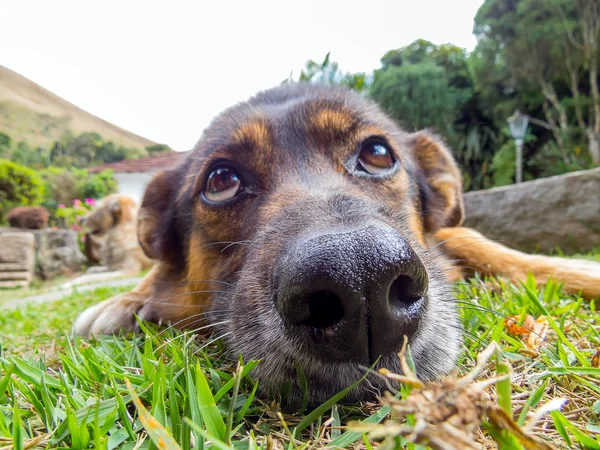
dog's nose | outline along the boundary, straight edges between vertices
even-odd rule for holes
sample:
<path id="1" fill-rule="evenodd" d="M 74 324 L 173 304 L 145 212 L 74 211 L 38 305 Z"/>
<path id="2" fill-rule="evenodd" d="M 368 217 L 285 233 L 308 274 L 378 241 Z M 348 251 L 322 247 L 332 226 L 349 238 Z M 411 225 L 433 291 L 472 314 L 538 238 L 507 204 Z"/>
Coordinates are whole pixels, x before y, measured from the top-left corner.
<path id="1" fill-rule="evenodd" d="M 401 346 L 404 335 L 411 336 L 416 332 L 427 302 L 428 277 L 425 267 L 411 247 L 396 230 L 382 223 L 358 229 L 324 233 L 299 241 L 289 248 L 278 269 L 276 307 L 290 331 L 303 339 L 308 351 L 320 353 L 325 358 L 339 360 L 356 360 L 372 363 L 380 356 L 398 350 Z"/>

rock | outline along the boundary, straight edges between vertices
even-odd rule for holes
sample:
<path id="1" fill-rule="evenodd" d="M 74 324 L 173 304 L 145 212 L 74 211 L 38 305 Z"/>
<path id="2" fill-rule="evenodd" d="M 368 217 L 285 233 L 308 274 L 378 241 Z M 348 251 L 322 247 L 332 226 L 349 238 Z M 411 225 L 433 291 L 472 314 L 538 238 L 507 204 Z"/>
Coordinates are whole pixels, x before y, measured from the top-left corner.
<path id="1" fill-rule="evenodd" d="M 32 271 L 13 271 L 9 272 L 0 272 L 0 281 L 15 280 L 24 280 L 30 282 L 32 278 Z"/>
<path id="2" fill-rule="evenodd" d="M 28 286 L 33 277 L 35 260 L 34 237 L 31 232 L 4 230 L 0 232 L 0 287 L 21 287 Z"/>
<path id="3" fill-rule="evenodd" d="M 493 189 L 471 192 L 464 195 L 466 215 L 465 226 L 476 229 L 487 237 L 510 247 L 529 252 L 550 252 L 559 249 L 568 254 L 589 251 L 600 246 L 600 168 L 597 168 Z"/>
<path id="4" fill-rule="evenodd" d="M 85 262 L 85 257 L 80 250 L 77 238 L 77 233 L 71 230 L 59 229 L 61 230 L 38 230 L 32 231 L 35 237 L 37 253 L 37 269 L 39 274 L 42 278 L 47 279 L 62 275 L 67 275 L 81 271 Z"/>

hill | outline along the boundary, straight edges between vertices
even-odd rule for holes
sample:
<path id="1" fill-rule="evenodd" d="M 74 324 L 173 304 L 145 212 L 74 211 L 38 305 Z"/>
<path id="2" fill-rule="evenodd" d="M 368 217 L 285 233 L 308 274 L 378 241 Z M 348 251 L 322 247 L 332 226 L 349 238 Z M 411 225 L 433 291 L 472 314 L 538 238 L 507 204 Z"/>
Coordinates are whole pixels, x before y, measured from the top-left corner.
<path id="1" fill-rule="evenodd" d="M 95 132 L 101 135 L 104 139 L 126 147 L 142 149 L 156 143 L 123 129 L 111 123 L 97 117 L 85 111 L 17 73 L 0 65 L 0 132 L 6 133 L 16 142 L 23 140 L 32 146 L 38 146 L 47 147 L 57 140 L 67 131 L 77 134 L 84 132 Z"/>

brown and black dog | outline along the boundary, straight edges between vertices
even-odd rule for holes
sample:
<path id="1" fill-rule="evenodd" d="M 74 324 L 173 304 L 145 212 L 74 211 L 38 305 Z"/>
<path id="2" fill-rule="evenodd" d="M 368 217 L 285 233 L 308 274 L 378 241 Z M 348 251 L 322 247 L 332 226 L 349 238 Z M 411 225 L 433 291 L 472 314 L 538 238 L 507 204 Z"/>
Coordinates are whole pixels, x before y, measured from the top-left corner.
<path id="1" fill-rule="evenodd" d="M 312 401 L 319 402 L 353 382 L 379 357 L 381 365 L 399 372 L 397 352 L 407 334 L 418 374 L 426 380 L 453 369 L 461 346 L 461 327 L 450 281 L 465 275 L 452 262 L 457 259 L 483 273 L 508 276 L 512 281 L 523 280 L 531 271 L 542 284 L 552 276 L 565 283 L 565 290 L 591 297 L 600 296 L 600 264 L 523 254 L 486 240 L 474 231 L 459 227 L 463 219 L 461 175 L 451 155 L 439 139 L 427 132 L 409 133 L 402 130 L 372 102 L 345 89 L 289 83 L 265 92 L 228 110 L 214 120 L 183 164 L 156 176 L 146 190 L 139 218 L 138 235 L 145 254 L 159 262 L 137 288 L 86 310 L 74 325 L 75 334 L 90 335 L 136 329 L 136 314 L 149 321 L 194 327 L 213 323 L 215 331 L 225 336 L 233 353 L 261 361 L 255 373 L 263 389 L 275 391 L 292 382 L 291 402 L 300 398 L 301 390 L 295 381 L 300 368 L 308 381 Z M 366 399 L 383 386 L 375 377 L 351 393 L 351 399 Z"/>

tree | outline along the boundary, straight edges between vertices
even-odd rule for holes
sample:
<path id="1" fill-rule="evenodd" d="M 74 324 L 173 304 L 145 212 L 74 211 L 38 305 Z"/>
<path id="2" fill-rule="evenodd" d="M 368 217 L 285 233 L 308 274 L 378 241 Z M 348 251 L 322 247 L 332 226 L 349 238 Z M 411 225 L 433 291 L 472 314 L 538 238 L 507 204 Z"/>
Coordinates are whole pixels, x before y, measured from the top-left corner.
<path id="1" fill-rule="evenodd" d="M 9 156 L 12 144 L 12 140 L 10 136 L 4 133 L 0 132 L 0 158 L 8 158 Z"/>
<path id="2" fill-rule="evenodd" d="M 589 153 L 594 164 L 600 163 L 600 99 L 598 93 L 598 40 L 600 36 L 600 7 L 597 0 L 486 0 L 475 17 L 475 30 L 479 43 L 475 52 L 480 59 L 475 76 L 479 85 L 494 72 L 504 74 L 509 86 L 518 96 L 518 102 L 533 115 L 533 123 L 550 131 L 567 163 L 572 156 L 568 151 L 569 141 L 584 135 L 587 139 Z M 582 82 L 587 78 L 587 85 Z"/>
<path id="3" fill-rule="evenodd" d="M 330 60 L 330 53 L 327 53 L 323 61 L 320 63 L 310 60 L 306 63 L 304 68 L 301 72 L 298 81 L 310 82 L 323 84 L 336 85 L 342 85 L 359 92 L 365 91 L 368 88 L 369 80 L 365 73 L 358 73 L 354 74 L 342 72 L 339 68 L 339 63 Z"/>
<path id="4" fill-rule="evenodd" d="M 445 138 L 453 150 L 455 156 L 463 170 L 466 189 L 478 189 L 491 186 L 492 179 L 489 169 L 494 154 L 499 144 L 499 132 L 488 112 L 484 110 L 480 95 L 475 91 L 471 73 L 469 56 L 465 50 L 451 44 L 437 45 L 425 40 L 420 39 L 402 48 L 388 51 L 381 59 L 382 68 L 376 71 L 373 83 L 369 91 L 370 95 L 394 118 L 410 129 L 418 129 L 432 127 Z"/>
<path id="5" fill-rule="evenodd" d="M 416 64 L 404 64 L 400 66 L 390 66 L 375 72 L 374 80 L 369 92 L 370 96 L 394 119 L 410 130 L 416 130 L 431 127 L 445 136 L 452 134 L 452 124 L 455 119 L 456 109 L 459 102 L 459 94 L 449 86 L 448 78 L 444 69 L 431 62 L 421 62 Z"/>
<path id="6" fill-rule="evenodd" d="M 162 144 L 155 144 L 146 147 L 146 152 L 147 150 L 148 155 L 154 155 L 160 153 L 165 153 L 173 151 L 168 145 Z"/>

